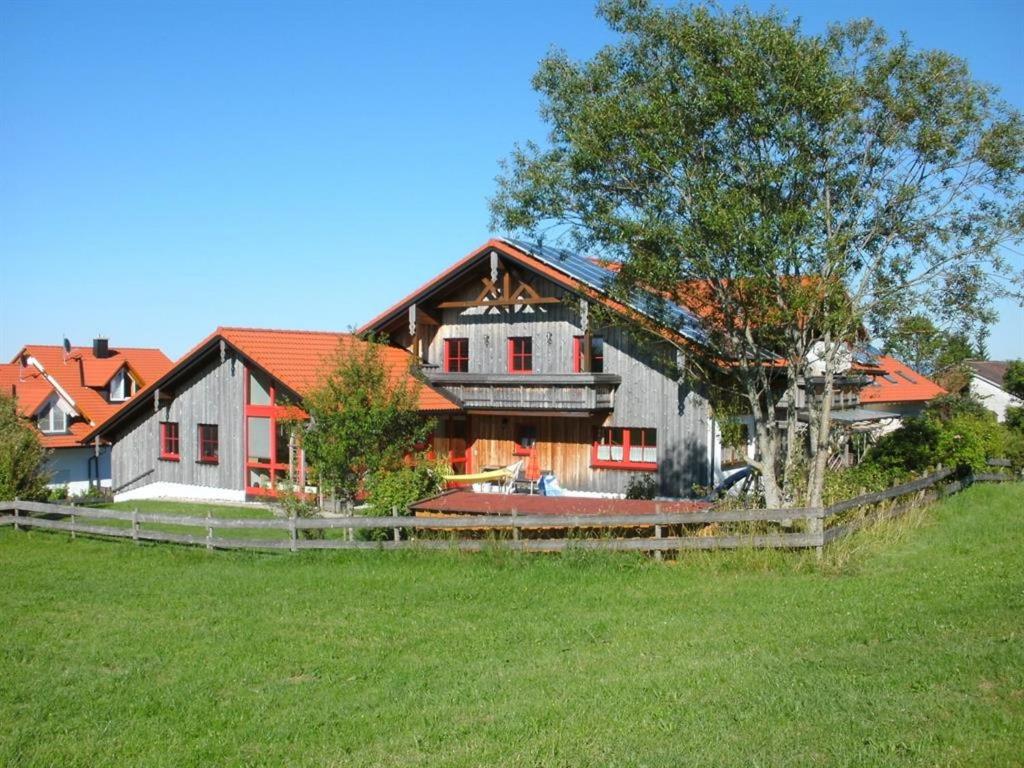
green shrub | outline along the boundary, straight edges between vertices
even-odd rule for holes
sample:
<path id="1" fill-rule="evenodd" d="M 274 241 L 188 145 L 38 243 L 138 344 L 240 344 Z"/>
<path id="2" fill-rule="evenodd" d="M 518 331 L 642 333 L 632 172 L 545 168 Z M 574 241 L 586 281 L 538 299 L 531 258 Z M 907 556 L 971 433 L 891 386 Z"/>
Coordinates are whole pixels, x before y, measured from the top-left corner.
<path id="1" fill-rule="evenodd" d="M 434 461 L 422 457 L 413 463 L 391 471 L 380 470 L 371 474 L 366 482 L 367 501 L 374 515 L 390 515 L 395 508 L 402 514 L 406 514 L 409 505 L 417 501 L 440 493 L 444 487 L 444 476 L 452 473 L 446 462 Z"/>
<path id="2" fill-rule="evenodd" d="M 1021 471 L 1024 467 L 1024 429 L 1007 429 L 1004 438 L 1004 452 L 1003 457 L 1009 459 L 1014 470 Z"/>
<path id="3" fill-rule="evenodd" d="M 979 472 L 987 471 L 986 460 L 991 457 L 1002 457 L 1005 452 L 1005 443 L 1006 431 L 995 419 L 992 414 L 987 414 L 987 419 L 964 415 L 954 417 L 942 424 L 935 456 L 935 461 L 949 467 L 966 468 Z"/>
<path id="4" fill-rule="evenodd" d="M 0 393 L 0 499 L 46 500 L 50 491 L 47 487 L 48 478 L 44 466 L 47 453 L 39 441 L 38 433 L 28 421 L 20 415 L 16 400 L 8 395 Z"/>
<path id="5" fill-rule="evenodd" d="M 643 499 L 648 500 L 652 499 L 656 496 L 658 488 L 657 479 L 653 473 L 645 473 L 641 474 L 634 474 L 629 477 L 624 495 L 628 499 Z"/>
<path id="6" fill-rule="evenodd" d="M 1024 432 L 1024 407 L 1017 407 L 1011 406 L 1006 409 L 1006 414 L 1004 424 L 1009 430 Z"/>
<path id="7" fill-rule="evenodd" d="M 900 428 L 881 437 L 868 452 L 860 466 L 871 465 L 887 474 L 902 473 L 919 473 L 936 464 L 936 454 L 942 429 L 941 422 L 932 418 L 912 418 L 906 420 Z"/>

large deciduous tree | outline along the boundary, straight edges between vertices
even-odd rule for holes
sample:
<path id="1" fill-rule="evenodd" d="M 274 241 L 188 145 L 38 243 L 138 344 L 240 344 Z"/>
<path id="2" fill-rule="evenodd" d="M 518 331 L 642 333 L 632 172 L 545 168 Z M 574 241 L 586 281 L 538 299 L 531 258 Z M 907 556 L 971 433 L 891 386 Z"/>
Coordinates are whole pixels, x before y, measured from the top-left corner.
<path id="1" fill-rule="evenodd" d="M 29 500 L 44 500 L 48 491 L 46 486 L 48 479 L 44 467 L 46 452 L 40 442 L 38 434 L 29 422 L 19 414 L 16 399 L 0 392 L 0 499 L 7 500 L 17 498 Z"/>
<path id="2" fill-rule="evenodd" d="M 367 478 L 374 473 L 392 471 L 401 467 L 406 457 L 427 440 L 433 425 L 418 412 L 419 383 L 412 376 L 392 375 L 385 362 L 381 343 L 346 340 L 340 344 L 336 355 L 317 388 L 303 398 L 303 407 L 311 417 L 303 441 L 306 458 L 322 493 L 332 494 L 344 501 L 351 501 L 363 487 Z"/>
<path id="3" fill-rule="evenodd" d="M 834 26 L 826 34 L 810 35 L 780 14 L 690 6 L 657 8 L 642 0 L 608 0 L 598 10 L 620 39 L 581 63 L 556 50 L 543 59 L 534 81 L 550 131 L 547 145 L 518 145 L 504 167 L 491 208 L 497 227 L 574 247 L 622 263 L 612 291 L 644 289 L 703 310 L 707 343 L 683 345 L 690 372 L 708 382 L 713 402 L 735 401 L 752 414 L 766 501 L 770 505 L 821 504 L 823 479 L 834 435 L 831 402 L 837 378 L 849 367 L 849 347 L 870 329 L 882 335 L 901 317 L 915 311 L 969 334 L 986 322 L 991 296 L 1016 284 L 1000 248 L 1021 236 L 1024 135 L 1021 116 L 999 99 L 993 88 L 973 80 L 964 61 L 944 52 L 915 50 L 905 38 L 891 40 L 869 20 Z M 794 414 L 800 388 L 814 373 L 821 396 L 810 401 L 803 427 Z M 777 419 L 780 404 L 789 416 Z"/>

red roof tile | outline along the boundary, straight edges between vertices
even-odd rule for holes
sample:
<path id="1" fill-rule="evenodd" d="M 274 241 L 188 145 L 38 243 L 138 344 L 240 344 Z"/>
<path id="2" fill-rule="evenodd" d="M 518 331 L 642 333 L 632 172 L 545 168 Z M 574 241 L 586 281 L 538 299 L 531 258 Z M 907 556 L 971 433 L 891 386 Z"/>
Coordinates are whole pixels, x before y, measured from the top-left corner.
<path id="1" fill-rule="evenodd" d="M 71 423 L 69 435 L 41 435 L 44 446 L 51 448 L 76 446 L 97 425 L 115 414 L 129 402 L 110 402 L 101 391 L 120 368 L 126 365 L 142 387 L 158 378 L 171 367 L 172 362 L 161 350 L 149 348 L 111 348 L 107 358 L 96 358 L 91 347 L 72 347 L 67 356 L 61 345 L 27 345 L 14 357 L 10 366 L 19 369 L 22 357 L 32 357 L 42 366 L 46 373 L 70 398 L 84 420 Z M 37 398 L 37 394 L 42 388 L 24 390 L 16 383 L 19 393 L 19 405 L 24 409 Z M 25 369 L 34 371 L 43 382 L 47 380 L 32 365 Z M 34 412 L 42 402 L 40 398 L 28 413 Z M 48 392 L 43 399 L 54 391 L 47 381 Z M 23 394 L 27 399 L 22 403 Z"/>
<path id="2" fill-rule="evenodd" d="M 298 394 L 303 396 L 316 387 L 323 375 L 327 373 L 339 349 L 346 351 L 365 346 L 366 342 L 350 334 L 331 332 L 298 331 L 227 327 L 218 329 L 218 333 L 232 345 Z M 410 371 L 411 355 L 404 350 L 384 346 L 382 350 L 384 362 L 393 380 L 412 375 Z M 426 411 L 458 410 L 458 406 L 429 386 L 424 383 L 420 389 L 420 409 Z"/>
<path id="3" fill-rule="evenodd" d="M 18 361 L 7 364 L 0 364 L 0 391 L 7 395 L 12 395 L 17 399 L 19 411 L 26 417 L 32 416 L 37 410 L 55 391 L 49 381 L 33 366 L 22 366 Z"/>
<path id="4" fill-rule="evenodd" d="M 873 382 L 862 389 L 860 393 L 861 403 L 883 403 L 924 402 L 946 393 L 944 389 L 895 358 L 887 356 L 879 356 L 877 361 L 884 374 L 876 377 Z"/>
<path id="5" fill-rule="evenodd" d="M 334 332 L 226 327 L 219 327 L 174 363 L 173 367 L 138 393 L 133 401 L 147 399 L 157 384 L 162 386 L 198 356 L 211 349 L 219 339 L 224 341 L 300 396 L 307 394 L 315 387 L 333 359 L 340 346 L 345 349 L 368 343 L 350 334 Z M 429 385 L 423 383 L 419 395 L 419 408 L 424 411 L 457 411 L 460 407 Z M 412 376 L 410 365 L 412 356 L 404 350 L 383 347 L 384 361 L 393 377 Z M 106 431 L 121 413 L 110 416 L 89 433 L 89 439 Z"/>

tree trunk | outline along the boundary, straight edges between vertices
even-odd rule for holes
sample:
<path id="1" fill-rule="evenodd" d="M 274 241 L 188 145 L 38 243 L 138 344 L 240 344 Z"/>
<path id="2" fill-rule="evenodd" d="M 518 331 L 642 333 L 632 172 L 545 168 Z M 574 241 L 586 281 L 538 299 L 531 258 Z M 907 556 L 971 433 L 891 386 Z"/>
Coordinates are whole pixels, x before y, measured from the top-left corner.
<path id="1" fill-rule="evenodd" d="M 809 468 L 807 493 L 808 507 L 823 507 L 823 489 L 830 451 L 832 398 L 834 391 L 834 377 L 838 345 L 832 342 L 830 336 L 826 335 L 824 379 L 820 403 L 813 407 L 814 415 L 811 420 L 811 464 Z"/>

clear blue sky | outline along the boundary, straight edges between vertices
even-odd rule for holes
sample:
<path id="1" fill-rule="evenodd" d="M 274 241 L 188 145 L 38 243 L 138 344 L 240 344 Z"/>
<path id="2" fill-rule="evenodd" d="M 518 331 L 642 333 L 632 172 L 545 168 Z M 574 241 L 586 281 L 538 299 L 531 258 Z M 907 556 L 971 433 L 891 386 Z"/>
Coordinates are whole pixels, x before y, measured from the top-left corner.
<path id="1" fill-rule="evenodd" d="M 9 359 L 23 343 L 59 343 L 65 333 L 77 344 L 104 333 L 114 345 L 155 345 L 175 358 L 219 324 L 336 330 L 359 324 L 486 239 L 489 234 L 486 200 L 493 190 L 498 161 L 516 141 L 544 136 L 529 79 L 551 44 L 584 58 L 609 39 L 589 0 L 484 2 L 61 2 L 0 0 L 0 355 Z M 906 30 L 918 46 L 944 48 L 967 58 L 977 76 L 1000 86 L 1011 103 L 1024 108 L 1024 10 L 1020 0 L 794 2 L 778 3 L 818 32 L 830 20 L 869 15 L 894 32 Z M 1006 304 L 989 346 L 994 357 L 1024 357 L 1024 312 Z"/>

